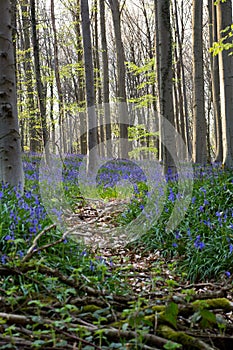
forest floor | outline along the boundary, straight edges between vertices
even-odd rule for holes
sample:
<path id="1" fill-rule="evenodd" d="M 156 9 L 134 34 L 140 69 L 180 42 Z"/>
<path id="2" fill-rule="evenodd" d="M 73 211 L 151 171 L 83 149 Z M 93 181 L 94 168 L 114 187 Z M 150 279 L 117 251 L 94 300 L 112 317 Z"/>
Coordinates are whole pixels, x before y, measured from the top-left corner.
<path id="1" fill-rule="evenodd" d="M 26 256 L 19 264 L 1 265 L 0 270 L 2 285 L 7 285 L 9 289 L 0 288 L 1 297 L 0 328 L 0 349 L 133 349 L 195 349 L 220 350 L 233 348 L 233 287 L 231 279 L 223 278 L 217 282 L 213 279 L 206 282 L 190 283 L 175 268 L 178 263 L 177 259 L 166 260 L 158 251 L 149 253 L 142 247 L 126 247 L 120 242 L 115 242 L 115 246 L 108 247 L 98 234 L 98 229 L 109 228 L 117 225 L 114 219 L 122 212 L 127 204 L 125 200 L 113 200 L 107 206 L 100 202 L 86 202 L 86 206 L 79 206 L 71 216 L 66 218 L 69 225 L 68 232 L 73 226 L 72 235 L 75 239 L 81 235 L 89 246 L 82 255 L 91 257 L 98 262 L 90 267 L 93 273 L 98 275 L 98 279 L 88 276 L 82 268 L 70 277 L 68 273 L 58 269 L 62 261 L 54 268 L 34 256 L 33 249 L 29 249 Z M 36 250 L 45 252 L 50 248 L 58 248 L 68 236 L 64 235 L 62 239 L 43 245 Z M 40 232 L 40 237 L 54 230 L 54 224 Z M 29 292 L 31 285 L 37 285 L 38 291 Z M 2 279 L 15 281 L 10 287 Z M 95 232 L 94 238 L 89 239 L 92 228 Z M 89 223 L 87 230 L 85 225 Z"/>
<path id="2" fill-rule="evenodd" d="M 39 196 L 38 183 L 38 165 L 41 159 L 35 155 L 25 160 L 26 187 L 23 195 L 17 188 L 13 189 L 3 186 L 0 191 L 0 349 L 54 349 L 111 350 L 143 349 L 224 350 L 233 349 L 233 281 L 232 276 L 233 230 L 233 174 L 215 168 L 207 169 L 195 180 L 191 203 L 177 231 L 166 234 L 164 226 L 172 211 L 179 194 L 174 184 L 168 184 L 167 192 L 163 194 L 164 210 L 157 224 L 139 240 L 130 243 L 123 234 L 112 237 L 111 232 L 121 232 L 143 209 L 144 200 L 140 193 L 131 198 L 84 199 L 78 190 L 76 170 L 79 159 L 70 158 L 67 162 L 65 186 L 70 207 L 64 210 L 62 220 L 65 225 L 64 230 L 48 216 Z M 50 201 L 60 219 L 59 205 L 62 201 Z"/>

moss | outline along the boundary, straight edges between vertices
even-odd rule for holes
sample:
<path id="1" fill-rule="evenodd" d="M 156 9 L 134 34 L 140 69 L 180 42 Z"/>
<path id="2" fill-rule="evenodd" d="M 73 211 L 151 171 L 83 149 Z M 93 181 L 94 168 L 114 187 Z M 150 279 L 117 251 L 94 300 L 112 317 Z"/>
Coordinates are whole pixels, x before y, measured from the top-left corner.
<path id="1" fill-rule="evenodd" d="M 194 310 L 203 309 L 224 309 L 225 311 L 229 311 L 233 309 L 233 306 L 231 302 L 225 298 L 218 298 L 214 299 L 198 300 L 197 300 L 192 303 L 191 305 L 192 305 Z"/>
<path id="2" fill-rule="evenodd" d="M 179 331 L 176 331 L 169 327 L 165 325 L 162 325 L 158 327 L 158 335 L 159 335 L 167 339 L 175 342 L 184 346 L 182 347 L 187 350 L 202 349 L 203 349 L 197 341 L 198 340 L 193 337 L 188 335 L 183 332 Z"/>
<path id="3" fill-rule="evenodd" d="M 156 312 L 156 311 L 159 312 L 164 311 L 165 310 L 165 306 L 163 305 L 155 305 L 151 307 L 152 310 Z"/>
<path id="4" fill-rule="evenodd" d="M 93 313 L 96 311 L 101 310 L 101 307 L 97 306 L 93 304 L 89 305 L 87 305 L 83 306 L 82 311 L 82 312 Z"/>

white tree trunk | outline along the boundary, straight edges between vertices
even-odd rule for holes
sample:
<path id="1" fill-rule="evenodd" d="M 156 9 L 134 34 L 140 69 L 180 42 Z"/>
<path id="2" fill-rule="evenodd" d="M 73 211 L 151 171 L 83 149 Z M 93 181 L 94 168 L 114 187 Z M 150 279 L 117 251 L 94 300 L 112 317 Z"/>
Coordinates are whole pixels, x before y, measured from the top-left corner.
<path id="1" fill-rule="evenodd" d="M 0 181 L 7 182 L 13 185 L 18 185 L 20 182 L 23 186 L 23 170 L 21 156 L 21 151 L 19 130 L 18 121 L 17 109 L 16 88 L 15 69 L 14 54 L 12 38 L 11 15 L 11 0 L 0 0 L 0 7 L 1 18 L 0 25 Z"/>

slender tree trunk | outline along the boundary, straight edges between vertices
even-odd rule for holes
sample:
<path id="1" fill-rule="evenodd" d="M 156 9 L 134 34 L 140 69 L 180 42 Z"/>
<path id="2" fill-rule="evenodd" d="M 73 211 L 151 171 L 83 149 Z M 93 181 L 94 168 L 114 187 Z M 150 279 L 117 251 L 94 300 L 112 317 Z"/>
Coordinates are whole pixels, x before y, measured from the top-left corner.
<path id="1" fill-rule="evenodd" d="M 97 110 L 97 117 L 99 128 L 98 127 L 99 139 L 98 143 L 99 147 L 99 154 L 103 157 L 105 156 L 104 139 L 105 141 L 104 128 L 105 130 L 104 125 L 103 118 L 104 120 L 104 114 L 101 107 L 102 101 L 102 93 L 101 84 L 102 86 L 100 68 L 99 45 L 99 41 L 98 10 L 98 0 L 94 0 L 94 26 L 93 41 L 94 55 L 95 81 L 96 93 L 97 99 L 96 97 L 98 107 Z"/>
<path id="2" fill-rule="evenodd" d="M 45 93 L 44 88 L 42 83 L 41 72 L 40 60 L 39 51 L 39 45 L 37 32 L 37 28 L 36 15 L 35 0 L 30 0 L 31 17 L 32 33 L 33 54 L 34 58 L 35 73 L 37 90 L 39 103 L 40 118 L 41 120 L 43 139 L 43 143 L 44 147 L 45 147 L 49 139 L 46 117 L 46 108 Z M 49 159 L 49 156 L 47 152 L 46 157 L 48 163 Z M 45 149 L 48 150 L 48 148 Z"/>
<path id="3" fill-rule="evenodd" d="M 83 61 L 84 60 L 83 55 L 83 51 L 81 31 L 80 18 L 80 0 L 77 0 L 76 8 L 72 13 L 75 25 L 76 45 L 77 59 L 80 65 L 79 69 L 77 73 L 77 80 L 73 76 L 73 81 L 75 89 L 76 100 L 78 105 L 81 109 L 85 106 L 85 96 L 84 87 L 85 85 Z M 79 113 L 80 133 L 80 148 L 81 154 L 87 154 L 87 121 L 84 113 Z"/>
<path id="4" fill-rule="evenodd" d="M 222 131 L 220 103 L 220 92 L 219 69 L 219 59 L 218 55 L 214 56 L 211 53 L 210 57 L 211 65 L 211 74 L 212 88 L 213 110 L 214 114 L 215 132 L 215 162 L 223 162 L 223 152 L 222 135 Z M 216 8 L 212 0 L 208 0 L 209 25 L 210 48 L 213 44 L 213 43 L 218 41 L 217 34 Z"/>
<path id="5" fill-rule="evenodd" d="M 14 53 L 12 37 L 11 0 L 2 0 L 0 3 L 0 11 L 1 15 L 0 28 L 0 84 L 1 88 L 0 95 L 0 180 L 4 182 L 13 185 L 23 184 L 24 180 L 23 170 L 21 156 L 21 149 L 17 110 L 16 85 Z"/>
<path id="6" fill-rule="evenodd" d="M 177 49 L 174 50 L 177 52 L 176 69 L 177 74 L 176 79 L 178 92 L 179 108 L 180 124 L 181 134 L 182 138 L 186 144 L 187 158 L 190 153 L 190 146 L 188 128 L 188 117 L 187 106 L 185 106 L 186 100 L 186 90 L 184 90 L 185 81 L 185 77 L 182 70 L 184 65 L 183 58 L 183 43 L 182 36 L 180 32 L 180 28 L 179 22 L 177 5 L 177 1 L 174 1 L 174 9 L 175 27 L 175 31 L 177 42 Z M 181 4 L 181 12 L 183 5 L 183 1 Z M 181 17 L 181 24 L 183 20 Z M 187 117 L 186 115 L 187 112 Z"/>
<path id="7" fill-rule="evenodd" d="M 158 116 L 159 132 L 160 138 L 159 136 L 158 149 L 158 157 L 160 162 L 162 162 L 163 156 L 163 149 L 164 149 L 161 138 L 162 134 L 162 120 L 160 117 L 160 90 L 161 83 L 160 68 L 159 49 L 159 32 L 158 13 L 158 0 L 154 0 L 155 20 L 155 60 L 156 72 L 157 80 L 158 100 L 157 106 Z"/>
<path id="8" fill-rule="evenodd" d="M 200 164 L 205 164 L 207 160 L 207 146 L 206 137 L 207 131 L 205 115 L 204 96 L 204 84 L 203 61 L 203 42 L 202 33 L 203 5 L 203 0 L 193 0 L 193 21 L 192 23 L 193 31 L 193 87 L 194 91 L 193 96 L 193 162 Z"/>
<path id="9" fill-rule="evenodd" d="M 24 64 L 25 80 L 27 93 L 28 103 L 28 107 L 30 118 L 29 124 L 30 142 L 30 151 L 35 152 L 39 151 L 39 146 L 37 138 L 37 130 L 36 126 L 37 124 L 36 119 L 36 115 L 34 99 L 33 71 L 31 63 L 32 58 L 31 53 L 31 47 L 32 47 L 30 39 L 30 30 L 29 7 L 29 3 L 30 2 L 26 1 L 21 4 L 21 9 L 23 29 L 23 36 L 22 34 L 23 42 L 23 48 L 25 52 L 25 58 L 23 64 Z"/>
<path id="10" fill-rule="evenodd" d="M 87 0 L 81 0 L 81 12 L 82 22 L 83 44 L 84 51 L 85 73 L 86 92 L 87 110 L 87 133 L 88 155 L 88 163 L 87 170 L 88 172 L 94 170 L 96 164 L 97 158 L 97 124 L 95 108 L 95 102 L 94 79 L 93 64 L 92 51 L 91 36 L 90 27 L 89 8 Z"/>
<path id="11" fill-rule="evenodd" d="M 60 149 L 64 151 L 65 154 L 67 150 L 67 148 L 65 135 L 64 126 L 65 119 L 64 106 L 64 101 L 61 82 L 60 73 L 58 54 L 58 46 L 57 33 L 55 16 L 54 5 L 54 0 L 51 0 L 51 19 L 53 31 L 53 36 L 54 40 L 53 44 L 54 52 L 54 68 L 55 74 L 56 84 L 58 95 L 59 119 L 58 117 L 58 119 L 60 138 Z"/>
<path id="12" fill-rule="evenodd" d="M 122 40 L 121 31 L 121 26 L 119 0 L 108 0 L 112 14 L 114 31 L 116 48 L 117 66 L 117 87 L 118 85 L 117 97 L 119 104 L 120 128 L 120 154 L 121 158 L 128 158 L 128 125 L 129 121 L 127 101 L 126 92 L 126 83 L 125 60 L 125 55 L 124 48 Z"/>
<path id="13" fill-rule="evenodd" d="M 110 105 L 109 104 L 109 72 L 108 55 L 108 51 L 106 35 L 105 14 L 105 0 L 99 0 L 100 23 L 101 33 L 102 58 L 102 71 L 103 79 L 102 77 L 103 83 L 103 92 L 104 114 L 105 124 L 106 146 L 106 153 L 107 157 L 112 157 L 111 131 Z"/>
<path id="14" fill-rule="evenodd" d="M 228 168 L 233 167 L 233 119 L 232 115 L 233 107 L 233 63 L 232 56 L 229 55 L 229 51 L 223 50 L 219 55 L 219 62 L 220 84 L 221 111 L 222 124 L 223 142 L 223 165 Z M 232 2 L 233 1 L 229 0 L 223 3 L 221 1 L 217 6 L 217 16 L 218 36 L 218 40 L 221 40 L 222 36 L 226 36 L 226 33 L 222 33 L 221 31 L 232 24 Z M 231 42 L 232 38 L 229 38 L 228 42 Z"/>

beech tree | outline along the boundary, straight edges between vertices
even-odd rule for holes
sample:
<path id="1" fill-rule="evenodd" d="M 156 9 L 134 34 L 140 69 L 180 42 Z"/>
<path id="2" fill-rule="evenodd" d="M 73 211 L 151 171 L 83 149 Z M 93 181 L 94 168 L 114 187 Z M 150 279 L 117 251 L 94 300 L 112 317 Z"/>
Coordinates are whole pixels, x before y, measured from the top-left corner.
<path id="1" fill-rule="evenodd" d="M 193 97 L 193 162 L 200 164 L 205 164 L 207 160 L 207 151 L 206 134 L 207 132 L 205 116 L 204 93 L 204 84 L 203 61 L 203 41 L 202 34 L 203 6 L 203 0 L 193 0 L 193 19 L 192 23 L 193 39 L 193 90 L 194 88 Z"/>
<path id="2" fill-rule="evenodd" d="M 221 103 L 220 103 L 222 123 L 223 143 L 223 163 L 225 167 L 229 168 L 233 166 L 233 120 L 232 116 L 233 106 L 233 63 L 232 56 L 230 56 L 228 51 L 222 50 L 219 54 L 219 63 L 220 85 L 220 97 Z M 226 28 L 232 24 L 232 0 L 228 0 L 224 3 L 220 2 L 217 5 L 217 18 L 218 38 L 219 42 L 226 33 L 221 32 Z M 227 41 L 231 42 L 231 37 L 229 37 Z"/>
<path id="3" fill-rule="evenodd" d="M 176 168 L 174 158 L 176 154 L 176 145 L 174 133 L 171 133 L 165 122 L 166 119 L 170 124 L 174 126 L 174 122 L 173 89 L 173 85 L 172 78 L 173 80 L 172 63 L 172 39 L 170 17 L 170 0 L 157 0 L 156 8 L 157 10 L 158 32 L 158 50 L 159 58 L 158 56 L 159 64 L 159 101 L 160 123 L 160 136 L 162 143 L 161 147 L 163 148 L 162 157 L 164 173 L 168 173 L 169 168 L 173 176 L 176 172 Z M 171 154 L 171 150 L 173 150 L 173 155 Z"/>
<path id="4" fill-rule="evenodd" d="M 12 14 L 11 9 L 11 0 L 1 0 L 0 3 L 0 80 L 0 180 L 14 185 L 23 184 L 23 178 L 24 180 L 21 153 L 21 148 L 19 131 L 17 109 L 16 86 L 15 66 L 14 57 L 14 47 L 13 49 L 11 18 Z"/>
<path id="5" fill-rule="evenodd" d="M 110 107 L 109 103 L 110 101 L 109 93 L 110 95 L 109 88 L 109 73 L 108 52 L 107 41 L 106 37 L 105 12 L 105 1 L 103 0 L 99 0 L 100 25 L 101 35 L 102 60 L 102 65 L 103 75 L 102 79 L 103 91 L 104 115 L 105 125 L 105 131 L 107 148 L 106 153 L 107 157 L 112 157 L 111 131 Z"/>
<path id="6" fill-rule="evenodd" d="M 82 29 L 83 43 L 84 53 L 85 75 L 86 95 L 87 117 L 87 134 L 88 156 L 88 171 L 91 171 L 95 167 L 97 155 L 97 121 L 95 109 L 95 102 L 94 79 L 93 62 L 91 36 L 90 25 L 89 8 L 87 0 L 81 0 L 81 7 Z"/>
<path id="7" fill-rule="evenodd" d="M 116 54 L 117 62 L 117 101 L 119 102 L 120 136 L 120 154 L 121 158 L 128 158 L 128 122 L 129 122 L 126 91 L 126 83 L 125 60 L 125 55 L 123 43 L 122 39 L 121 26 L 121 19 L 120 17 L 121 13 L 119 0 L 107 0 L 108 3 L 111 10 L 112 15 L 114 32 L 115 38 Z"/>
<path id="8" fill-rule="evenodd" d="M 45 147 L 49 139 L 48 129 L 47 127 L 46 110 L 46 106 L 45 89 L 43 85 L 41 70 L 39 41 L 38 36 L 37 30 L 36 9 L 36 5 L 35 0 L 30 0 L 31 25 L 32 27 L 32 38 L 33 50 L 34 64 L 36 83 L 38 98 L 39 109 L 41 122 L 43 138 L 43 146 Z M 47 152 L 46 154 L 47 162 L 49 158 L 48 153 Z M 48 148 L 45 149 L 48 150 Z"/>
<path id="9" fill-rule="evenodd" d="M 223 158 L 222 130 L 220 104 L 220 90 L 219 63 L 219 59 L 218 55 L 214 55 L 210 54 L 211 70 L 212 90 L 213 110 L 214 118 L 215 140 L 215 162 L 222 162 Z M 217 30 L 216 7 L 212 0 L 208 0 L 208 4 L 209 26 L 209 42 L 211 48 L 218 39 Z"/>

